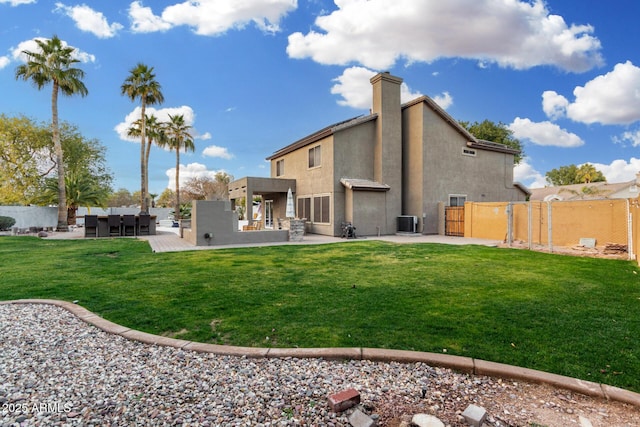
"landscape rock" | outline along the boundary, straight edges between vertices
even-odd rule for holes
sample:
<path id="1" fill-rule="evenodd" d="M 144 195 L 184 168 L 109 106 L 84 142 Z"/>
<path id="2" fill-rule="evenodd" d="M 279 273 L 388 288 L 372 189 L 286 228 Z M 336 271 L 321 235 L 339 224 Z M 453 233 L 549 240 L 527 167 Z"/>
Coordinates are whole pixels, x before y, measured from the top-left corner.
<path id="1" fill-rule="evenodd" d="M 360 410 L 356 409 L 349 417 L 349 423 L 354 427 L 373 427 L 377 426 L 377 422 Z"/>
<path id="2" fill-rule="evenodd" d="M 426 414 L 415 414 L 412 419 L 411 423 L 418 427 L 445 427 L 443 422 L 438 418 L 434 416 Z"/>
<path id="3" fill-rule="evenodd" d="M 485 420 L 487 415 L 487 413 L 485 409 L 481 407 L 471 404 L 465 410 L 462 414 L 462 416 L 466 421 L 470 425 L 474 427 L 481 427 Z"/>

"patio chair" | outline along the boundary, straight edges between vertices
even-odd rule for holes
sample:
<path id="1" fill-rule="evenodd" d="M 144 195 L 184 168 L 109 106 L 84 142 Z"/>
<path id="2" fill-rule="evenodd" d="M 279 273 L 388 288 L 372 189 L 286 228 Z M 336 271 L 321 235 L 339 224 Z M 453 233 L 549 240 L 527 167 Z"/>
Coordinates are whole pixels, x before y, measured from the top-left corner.
<path id="1" fill-rule="evenodd" d="M 149 235 L 150 233 L 150 215 L 146 214 L 140 214 L 139 216 L 138 231 L 138 235 Z"/>
<path id="2" fill-rule="evenodd" d="M 125 236 L 135 236 L 136 234 L 136 224 L 135 215 L 123 215 L 122 228 L 122 235 Z"/>
<path id="3" fill-rule="evenodd" d="M 111 214 L 113 215 L 108 215 L 108 233 L 110 237 L 115 236 L 120 236 L 121 234 L 121 216 L 119 215 L 115 215 Z"/>
<path id="4" fill-rule="evenodd" d="M 85 215 L 84 226 L 84 237 L 98 237 L 98 215 Z"/>

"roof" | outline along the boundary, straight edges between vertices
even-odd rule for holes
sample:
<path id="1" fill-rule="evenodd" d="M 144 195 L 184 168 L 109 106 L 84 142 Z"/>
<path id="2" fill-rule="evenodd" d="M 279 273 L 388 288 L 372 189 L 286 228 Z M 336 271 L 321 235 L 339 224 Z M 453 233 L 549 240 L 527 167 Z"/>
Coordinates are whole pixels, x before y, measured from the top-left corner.
<path id="1" fill-rule="evenodd" d="M 417 104 L 423 103 L 448 123 L 468 141 L 467 146 L 474 148 L 517 155 L 521 151 L 503 144 L 479 139 L 478 139 L 465 128 L 456 120 L 451 116 L 431 98 L 425 95 L 424 95 L 402 105 L 402 109 L 408 108 Z"/>
<path id="2" fill-rule="evenodd" d="M 636 184 L 636 180 L 619 183 L 612 183 L 602 182 L 584 183 L 531 189 L 531 193 L 530 200 L 540 200 L 544 201 L 557 200 L 571 200 L 594 199 L 603 199 L 608 198 L 618 192 L 627 188 L 632 185 Z"/>
<path id="3" fill-rule="evenodd" d="M 437 114 L 465 138 L 469 147 L 491 151 L 495 151 L 510 154 L 519 154 L 520 151 L 502 144 L 478 139 L 462 126 L 430 97 L 423 95 L 407 103 L 401 105 L 401 110 L 405 109 L 418 104 L 423 103 Z M 358 116 L 332 124 L 293 143 L 284 147 L 266 158 L 269 161 L 287 154 L 332 135 L 337 131 L 345 129 L 363 123 L 377 119 L 379 114 L 376 113 L 364 116 Z"/>
<path id="4" fill-rule="evenodd" d="M 386 184 L 382 184 L 375 181 L 366 179 L 348 178 L 341 178 L 340 183 L 345 187 L 352 190 L 357 191 L 390 191 L 390 186 Z"/>
<path id="5" fill-rule="evenodd" d="M 368 121 L 374 120 L 378 117 L 377 113 L 365 116 L 358 116 L 332 124 L 293 143 L 273 153 L 273 154 L 266 158 L 266 160 L 272 160 L 292 152 L 298 149 L 311 144 L 334 134 L 334 132 L 348 128 Z"/>

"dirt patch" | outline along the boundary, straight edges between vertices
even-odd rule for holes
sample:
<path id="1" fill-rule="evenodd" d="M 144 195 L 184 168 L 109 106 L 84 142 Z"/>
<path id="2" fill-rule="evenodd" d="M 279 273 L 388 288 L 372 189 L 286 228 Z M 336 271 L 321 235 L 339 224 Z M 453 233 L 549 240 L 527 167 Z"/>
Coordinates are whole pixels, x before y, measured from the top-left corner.
<path id="1" fill-rule="evenodd" d="M 183 328 L 183 329 L 180 330 L 176 332 L 172 331 L 166 331 L 161 334 L 164 337 L 172 338 L 176 338 L 176 337 L 189 332 L 188 330 Z"/>
<path id="2" fill-rule="evenodd" d="M 423 400 L 410 402 L 406 396 L 390 396 L 377 404 L 373 412 L 380 414 L 379 426 L 400 427 L 403 421 L 410 420 L 413 414 L 424 413 L 436 416 L 446 425 L 454 427 L 468 427 L 461 415 L 468 405 L 473 404 L 483 407 L 487 411 L 486 426 L 495 427 L 520 426 L 533 427 L 580 426 L 607 427 L 630 427 L 640 425 L 640 408 L 617 402 L 612 402 L 556 388 L 550 386 L 487 378 L 482 378 L 475 381 L 482 383 L 471 389 L 463 387 L 444 387 L 436 389 L 430 389 Z"/>
<path id="3" fill-rule="evenodd" d="M 612 250 L 610 246 L 598 246 L 593 248 L 579 245 L 569 247 L 565 246 L 553 246 L 551 252 L 548 245 L 532 244 L 530 248 L 528 242 L 520 241 L 513 241 L 510 246 L 505 242 L 499 244 L 498 247 L 504 248 L 523 249 L 529 249 L 533 251 L 575 256 L 600 258 L 609 259 L 613 259 L 628 260 L 628 252 L 621 250 Z"/>

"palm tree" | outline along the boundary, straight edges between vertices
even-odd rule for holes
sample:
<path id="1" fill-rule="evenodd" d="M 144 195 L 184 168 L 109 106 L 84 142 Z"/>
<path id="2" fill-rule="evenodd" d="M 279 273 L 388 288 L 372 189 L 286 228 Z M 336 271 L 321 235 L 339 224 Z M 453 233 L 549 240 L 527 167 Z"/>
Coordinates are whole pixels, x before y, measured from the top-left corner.
<path id="1" fill-rule="evenodd" d="M 102 207 L 106 206 L 109 194 L 106 188 L 98 184 L 95 178 L 87 174 L 68 173 L 65 179 L 65 184 L 67 199 L 68 225 L 72 225 L 76 224 L 76 213 L 79 206 L 86 206 L 89 210 L 91 206 L 97 206 Z M 56 179 L 46 179 L 44 190 L 39 197 L 39 201 L 43 203 L 56 203 L 58 195 Z"/>
<path id="2" fill-rule="evenodd" d="M 157 116 L 153 115 L 145 115 L 146 145 L 144 159 L 144 167 L 142 168 L 144 171 L 144 186 L 147 192 L 149 191 L 149 184 L 148 175 L 150 151 L 154 141 L 159 145 L 161 144 L 158 141 L 164 137 L 162 127 L 162 123 L 158 121 Z M 142 133 L 142 120 L 138 118 L 127 131 L 127 135 L 131 137 L 140 137 Z M 153 199 L 150 194 L 146 194 L 151 198 L 149 206 L 153 208 Z"/>
<path id="3" fill-rule="evenodd" d="M 141 105 L 140 131 L 141 145 L 140 165 L 141 171 L 141 212 L 148 213 L 149 210 L 147 180 L 147 165 L 146 161 L 147 157 L 146 140 L 146 105 L 161 104 L 164 100 L 160 85 L 155 79 L 154 69 L 142 63 L 138 63 L 134 68 L 130 70 L 130 74 L 125 80 L 121 87 L 121 94 L 127 96 L 133 101 L 139 98 Z"/>
<path id="4" fill-rule="evenodd" d="M 160 144 L 165 145 L 171 150 L 176 150 L 175 200 L 175 206 L 174 211 L 176 216 L 176 220 L 180 219 L 180 200 L 179 179 L 180 157 L 180 151 L 195 151 L 195 145 L 192 136 L 189 131 L 192 127 L 185 124 L 184 115 L 169 115 L 170 121 L 165 123 L 164 129 L 165 139 L 161 140 Z"/>
<path id="5" fill-rule="evenodd" d="M 60 137 L 60 132 L 58 118 L 58 93 L 69 96 L 79 94 L 84 97 L 89 93 L 82 80 L 84 76 L 84 71 L 72 66 L 80 61 L 72 56 L 76 49 L 66 45 L 55 35 L 50 39 L 35 39 L 39 49 L 34 52 L 25 50 L 21 53 L 27 56 L 27 62 L 17 67 L 15 75 L 16 79 L 29 80 L 40 90 L 45 86 L 52 82 L 52 95 L 51 99 L 52 117 L 52 139 L 56 158 L 57 174 L 58 209 L 57 230 L 62 231 L 68 231 L 67 216 L 67 198 L 65 182 L 65 172 L 63 152 Z"/>

